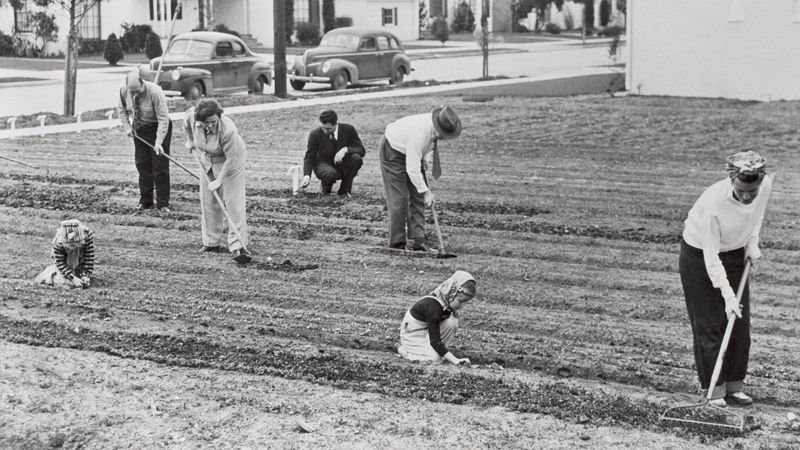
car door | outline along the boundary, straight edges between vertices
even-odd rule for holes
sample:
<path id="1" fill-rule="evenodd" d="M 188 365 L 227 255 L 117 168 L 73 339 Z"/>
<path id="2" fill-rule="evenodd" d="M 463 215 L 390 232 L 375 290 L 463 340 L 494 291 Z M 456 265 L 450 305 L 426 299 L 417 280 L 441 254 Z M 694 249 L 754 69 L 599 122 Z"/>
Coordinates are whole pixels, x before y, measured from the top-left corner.
<path id="1" fill-rule="evenodd" d="M 387 36 L 378 36 L 377 40 L 379 59 L 378 72 L 379 70 L 378 77 L 391 77 L 392 64 L 394 56 L 400 51 L 397 45 L 392 46 L 392 39 Z"/>
<path id="2" fill-rule="evenodd" d="M 361 39 L 358 50 L 356 54 L 358 70 L 359 70 L 359 79 L 365 79 L 376 78 L 381 76 L 379 67 L 380 59 L 375 36 L 366 36 Z"/>
<path id="3" fill-rule="evenodd" d="M 233 52 L 233 48 L 230 41 L 221 41 L 216 44 L 214 54 L 214 61 L 210 68 L 212 75 L 215 90 L 229 90 L 234 87 L 234 82 L 235 76 L 232 68 Z"/>
<path id="4" fill-rule="evenodd" d="M 235 87 L 237 91 L 242 90 L 248 90 L 248 81 L 252 66 L 255 62 L 255 58 L 250 56 L 242 44 L 237 41 L 232 41 L 232 48 L 233 56 L 231 66 L 233 73 L 233 87 Z"/>

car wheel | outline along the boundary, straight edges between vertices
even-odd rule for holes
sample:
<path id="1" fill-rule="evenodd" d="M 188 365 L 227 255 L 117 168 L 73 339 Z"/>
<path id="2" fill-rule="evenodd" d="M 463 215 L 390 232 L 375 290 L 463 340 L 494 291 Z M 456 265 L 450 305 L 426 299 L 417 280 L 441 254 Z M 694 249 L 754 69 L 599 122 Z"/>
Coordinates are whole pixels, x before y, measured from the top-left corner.
<path id="1" fill-rule="evenodd" d="M 304 81 L 296 80 L 290 80 L 290 84 L 293 89 L 298 91 L 303 89 L 306 83 Z"/>
<path id="2" fill-rule="evenodd" d="M 259 76 L 254 82 L 253 87 L 253 91 L 252 89 L 251 93 L 257 95 L 264 94 L 265 87 L 267 83 L 266 82 L 265 78 L 263 76 Z"/>
<path id="3" fill-rule="evenodd" d="M 332 88 L 337 91 L 343 90 L 347 87 L 348 79 L 348 74 L 344 71 L 339 71 L 334 77 L 331 83 Z"/>
<path id="4" fill-rule="evenodd" d="M 393 71 L 390 80 L 389 79 L 390 84 L 400 84 L 403 82 L 404 76 L 405 74 L 403 69 L 402 66 L 397 66 Z"/>
<path id="5" fill-rule="evenodd" d="M 199 81 L 195 81 L 191 86 L 184 96 L 185 100 L 192 101 L 197 100 L 205 95 L 203 84 Z"/>

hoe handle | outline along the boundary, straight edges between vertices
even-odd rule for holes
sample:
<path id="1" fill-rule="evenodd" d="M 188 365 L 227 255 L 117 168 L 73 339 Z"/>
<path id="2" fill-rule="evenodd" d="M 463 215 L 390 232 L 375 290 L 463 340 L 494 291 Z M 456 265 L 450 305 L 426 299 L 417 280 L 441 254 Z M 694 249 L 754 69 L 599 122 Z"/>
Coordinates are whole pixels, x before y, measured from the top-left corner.
<path id="1" fill-rule="evenodd" d="M 165 152 L 160 155 L 163 156 L 176 165 L 181 168 L 185 171 L 190 175 L 199 180 L 199 176 L 181 164 L 175 159 Z M 149 147 L 155 152 L 154 146 L 140 137 L 134 132 L 133 135 L 135 139 L 137 139 Z"/>
<path id="2" fill-rule="evenodd" d="M 431 204 L 431 209 L 434 221 L 435 229 L 438 238 L 440 251 L 443 255 L 445 253 L 444 249 L 442 236 L 440 228 L 438 221 L 438 217 L 435 206 L 435 202 Z"/>
<path id="3" fill-rule="evenodd" d="M 713 391 L 721 371 L 723 362 L 732 331 L 736 318 L 736 314 L 731 314 L 728 318 L 728 322 L 720 348 L 710 382 L 706 398 L 710 401 L 712 398 Z M 741 299 L 746 285 L 748 281 L 748 277 L 751 264 L 749 257 L 745 263 L 744 270 L 739 285 L 736 297 L 738 303 Z"/>

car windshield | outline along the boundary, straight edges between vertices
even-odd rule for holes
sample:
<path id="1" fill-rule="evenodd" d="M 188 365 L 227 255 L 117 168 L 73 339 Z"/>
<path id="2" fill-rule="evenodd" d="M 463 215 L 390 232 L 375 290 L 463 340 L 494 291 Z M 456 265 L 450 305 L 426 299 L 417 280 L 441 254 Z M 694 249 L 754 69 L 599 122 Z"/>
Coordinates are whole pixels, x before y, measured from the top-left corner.
<path id="1" fill-rule="evenodd" d="M 209 42 L 186 39 L 182 39 L 180 40 L 175 40 L 169 48 L 168 55 L 180 55 L 197 56 L 208 57 L 211 53 L 213 45 Z"/>
<path id="2" fill-rule="evenodd" d="M 335 47 L 356 48 L 358 45 L 360 40 L 358 36 L 349 34 L 337 33 L 327 35 L 321 40 L 320 46 L 331 46 Z"/>

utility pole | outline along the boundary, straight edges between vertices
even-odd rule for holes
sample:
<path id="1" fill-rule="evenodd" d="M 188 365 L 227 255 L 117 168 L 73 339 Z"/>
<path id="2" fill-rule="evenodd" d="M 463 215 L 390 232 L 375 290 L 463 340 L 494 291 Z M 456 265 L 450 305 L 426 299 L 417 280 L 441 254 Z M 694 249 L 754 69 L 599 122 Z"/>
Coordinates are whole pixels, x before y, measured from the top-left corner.
<path id="1" fill-rule="evenodd" d="M 483 79 L 488 79 L 489 73 L 488 65 L 489 57 L 489 51 L 488 18 L 490 14 L 489 10 L 490 4 L 490 0 L 483 0 L 482 4 L 481 19 L 481 43 L 483 58 Z"/>
<path id="2" fill-rule="evenodd" d="M 273 7 L 274 51 L 274 76 L 273 80 L 274 86 L 274 96 L 281 98 L 287 98 L 286 73 L 286 31 L 285 8 L 284 0 L 273 0 Z"/>

